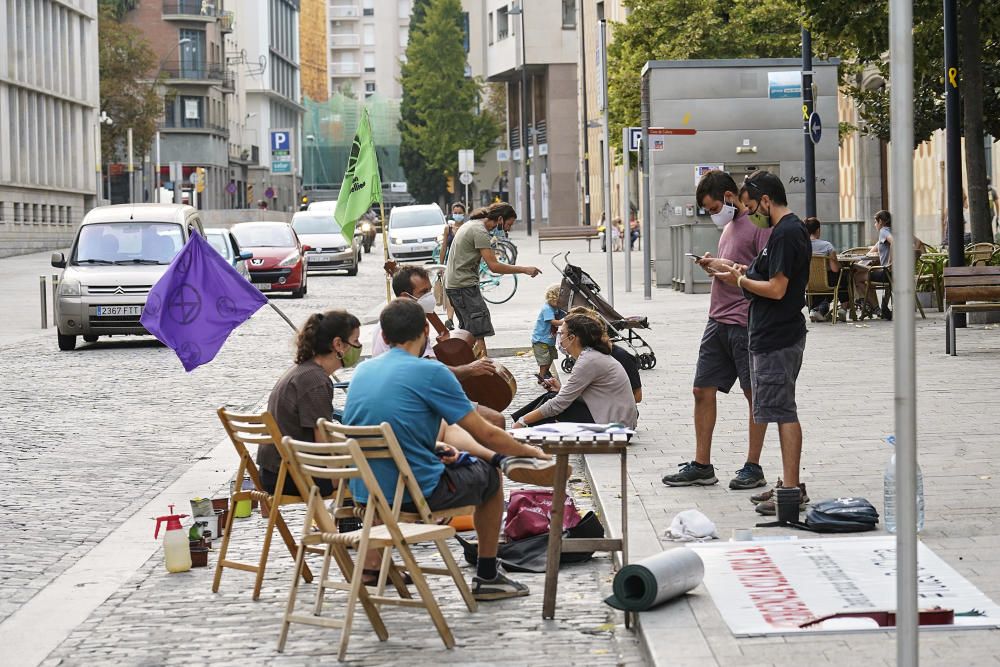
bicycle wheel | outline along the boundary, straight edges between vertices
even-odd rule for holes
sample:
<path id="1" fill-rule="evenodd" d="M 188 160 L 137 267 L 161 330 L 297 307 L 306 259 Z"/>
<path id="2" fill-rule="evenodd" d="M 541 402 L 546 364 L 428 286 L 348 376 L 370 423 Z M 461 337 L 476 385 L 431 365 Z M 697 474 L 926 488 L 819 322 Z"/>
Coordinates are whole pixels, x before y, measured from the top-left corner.
<path id="1" fill-rule="evenodd" d="M 496 252 L 499 260 L 500 257 L 501 248 L 506 254 L 508 261 L 500 260 L 512 265 L 517 263 L 518 250 L 515 244 L 508 240 L 502 239 L 497 242 Z"/>
<path id="2" fill-rule="evenodd" d="M 480 288 L 484 298 L 487 302 L 495 304 L 501 304 L 511 299 L 516 291 L 517 287 L 517 276 L 514 274 L 495 274 L 490 272 L 480 273 Z"/>

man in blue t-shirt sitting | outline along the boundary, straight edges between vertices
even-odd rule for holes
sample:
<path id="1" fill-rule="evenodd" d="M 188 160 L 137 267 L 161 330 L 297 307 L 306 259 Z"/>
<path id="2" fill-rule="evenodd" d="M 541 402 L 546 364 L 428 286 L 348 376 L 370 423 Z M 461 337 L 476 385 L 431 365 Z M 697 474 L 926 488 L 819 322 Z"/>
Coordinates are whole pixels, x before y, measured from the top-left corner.
<path id="1" fill-rule="evenodd" d="M 388 352 L 361 364 L 353 375 L 345 404 L 343 424 L 351 425 L 390 424 L 430 508 L 434 511 L 469 505 L 475 506 L 473 518 L 478 540 L 477 574 L 473 579 L 473 595 L 478 600 L 491 600 L 528 595 L 528 587 L 508 578 L 497 566 L 497 551 L 504 501 L 501 478 L 495 464 L 437 444 L 442 419 L 448 424 L 458 424 L 480 444 L 499 455 L 549 459 L 539 448 L 518 442 L 505 431 L 490 424 L 477 413 L 452 372 L 440 362 L 422 357 L 429 334 L 423 308 L 412 300 L 395 300 L 383 309 L 380 319 L 382 334 L 391 348 Z M 398 475 L 395 465 L 390 460 L 371 460 L 370 465 L 386 497 L 393 498 Z M 351 480 L 351 490 L 357 502 L 365 503 L 369 494 L 359 480 Z"/>

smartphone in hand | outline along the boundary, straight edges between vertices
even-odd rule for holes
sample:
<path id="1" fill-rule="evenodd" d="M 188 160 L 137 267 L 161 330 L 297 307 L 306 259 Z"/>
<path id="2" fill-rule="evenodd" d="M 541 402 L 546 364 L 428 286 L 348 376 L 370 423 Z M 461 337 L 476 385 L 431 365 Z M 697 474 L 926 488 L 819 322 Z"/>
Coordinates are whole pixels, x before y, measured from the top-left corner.
<path id="1" fill-rule="evenodd" d="M 692 259 L 692 260 L 697 261 L 703 258 L 691 252 L 688 252 L 684 254 Z"/>

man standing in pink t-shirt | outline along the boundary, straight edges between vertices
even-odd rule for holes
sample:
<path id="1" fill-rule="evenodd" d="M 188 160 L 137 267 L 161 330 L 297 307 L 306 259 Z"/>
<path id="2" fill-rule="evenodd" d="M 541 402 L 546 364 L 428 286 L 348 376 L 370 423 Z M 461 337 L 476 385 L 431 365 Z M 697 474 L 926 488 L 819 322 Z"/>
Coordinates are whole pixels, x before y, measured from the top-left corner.
<path id="1" fill-rule="evenodd" d="M 740 289 L 714 279 L 711 289 L 709 317 L 700 346 L 693 389 L 696 451 L 694 460 L 682 465 L 677 473 L 665 475 L 662 480 L 667 486 L 712 485 L 718 483 L 711 457 L 712 438 L 716 420 L 718 392 L 728 393 L 738 379 L 750 407 L 749 430 L 749 448 L 746 462 L 729 483 L 730 489 L 749 489 L 765 486 L 766 481 L 759 462 L 767 424 L 756 424 L 753 419 L 747 325 L 749 304 Z M 717 257 L 748 266 L 766 245 L 771 230 L 755 226 L 739 197 L 739 190 L 729 173 L 713 169 L 702 177 L 696 188 L 696 202 L 709 212 L 714 223 L 722 229 Z M 710 272 L 718 260 L 708 253 L 696 263 Z M 721 263 L 713 270 L 723 270 Z"/>

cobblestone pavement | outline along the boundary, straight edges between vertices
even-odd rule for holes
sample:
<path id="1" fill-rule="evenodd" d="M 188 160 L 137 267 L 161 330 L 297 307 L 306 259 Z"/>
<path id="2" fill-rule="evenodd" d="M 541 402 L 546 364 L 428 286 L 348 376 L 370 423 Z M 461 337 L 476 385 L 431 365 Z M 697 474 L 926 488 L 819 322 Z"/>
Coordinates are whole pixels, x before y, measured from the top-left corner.
<path id="1" fill-rule="evenodd" d="M 172 352 L 149 339 L 125 338 L 83 346 L 73 353 L 58 353 L 52 331 L 20 336 L 16 344 L 0 343 L 0 367 L 9 378 L 31 378 L 23 383 L 7 382 L 0 395 L 10 414 L 0 425 L 0 467 L 10 484 L 0 503 L 0 527 L 7 537 L 0 558 L 0 623 L 213 448 L 224 435 L 213 411 L 223 404 L 245 409 L 256 406 L 291 360 L 291 330 L 267 307 L 234 333 L 214 362 L 186 375 Z M 274 650 L 292 560 L 275 546 L 260 602 L 249 600 L 250 575 L 229 571 L 217 596 L 210 592 L 212 567 L 167 577 L 160 550 L 52 653 L 45 664 L 143 664 L 276 662 L 298 664 L 330 657 L 334 643 L 328 630 L 295 627 L 284 656 Z M 469 617 L 452 587 L 434 586 L 459 646 L 447 652 L 425 617 L 389 609 L 386 615 L 391 635 L 388 644 L 379 644 L 363 618 L 356 625 L 348 659 L 361 664 L 396 664 L 400 662 L 468 664 L 566 664 L 579 661 L 600 665 L 639 664 L 642 660 L 635 636 L 623 628 L 621 615 L 600 602 L 610 591 L 611 563 L 606 555 L 597 555 L 591 562 L 568 567 L 560 581 L 558 619 L 542 622 L 540 615 L 543 575 L 517 575 L 534 590 L 529 598 L 486 605 Z M 274 299 L 295 323 L 320 308 L 341 307 L 363 316 L 383 299 L 380 261 L 367 255 L 358 278 L 313 276 L 305 300 Z M 530 356 L 505 359 L 529 398 L 534 393 L 533 362 Z M 257 513 L 242 526 L 241 535 L 261 534 L 262 524 Z M 573 484 L 583 509 L 590 494 L 579 478 Z M 241 551 L 253 548 L 253 539 L 233 543 Z"/>
<path id="2" fill-rule="evenodd" d="M 334 662 L 339 630 L 292 625 L 284 654 L 275 649 L 294 563 L 282 544 L 273 544 L 261 600 L 251 601 L 252 575 L 232 570 L 225 572 L 219 594 L 210 593 L 213 567 L 196 569 L 186 574 L 167 575 L 160 552 L 49 656 L 44 665 L 88 665 L 97 663 L 187 665 L 269 664 L 292 665 Z M 562 568 L 556 620 L 541 620 L 541 602 L 544 574 L 512 574 L 531 588 L 530 597 L 481 604 L 478 612 L 470 615 L 453 584 L 437 576 L 430 583 L 457 642 L 454 650 L 446 650 L 424 610 L 385 609 L 383 613 L 390 636 L 386 643 L 379 642 L 359 608 L 348 650 L 347 664 L 368 665 L 408 664 L 529 665 L 581 663 L 598 666 L 642 663 L 635 637 L 622 625 L 622 615 L 600 602 L 610 591 L 611 562 L 606 555 L 596 555 L 592 561 Z M 238 560 L 253 561 L 266 523 L 256 511 L 251 518 L 238 522 L 231 545 Z M 571 486 L 582 512 L 588 505 L 588 490 L 578 477 Z M 299 608 L 309 605 L 316 587 L 306 583 L 300 587 Z M 335 614 L 344 593 L 332 592 L 327 595 L 326 615 Z M 422 545 L 415 548 L 419 561 L 440 562 L 435 551 Z M 295 535 L 301 531 L 301 510 L 284 511 Z M 466 565 L 456 543 L 455 556 L 470 581 L 475 569 Z M 319 571 L 319 557 L 312 557 L 313 572 Z M 214 566 L 216 551 L 212 551 L 209 564 Z"/>
<path id="3" fill-rule="evenodd" d="M 0 622 L 100 541 L 214 445 L 223 434 L 214 411 L 223 403 L 242 408 L 255 404 L 291 362 L 291 329 L 267 306 L 234 333 L 214 362 L 186 375 L 173 352 L 149 338 L 121 337 L 81 345 L 75 352 L 58 352 L 53 328 L 0 347 L 0 373 L 6 378 L 0 390 L 4 416 L 0 423 L 0 467 L 6 488 L 0 499 L 0 528 L 5 540 L 0 555 Z M 375 305 L 381 295 L 376 285 L 380 262 L 368 260 L 358 277 L 312 276 L 309 295 L 300 301 L 278 296 L 275 301 L 296 323 L 319 308 L 337 306 L 361 313 Z"/>

